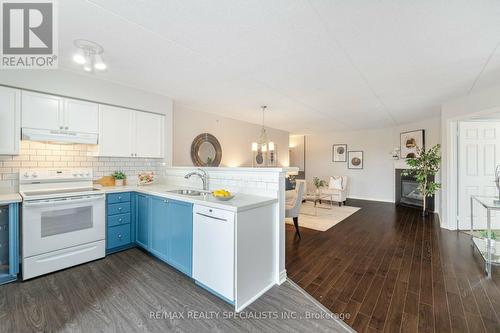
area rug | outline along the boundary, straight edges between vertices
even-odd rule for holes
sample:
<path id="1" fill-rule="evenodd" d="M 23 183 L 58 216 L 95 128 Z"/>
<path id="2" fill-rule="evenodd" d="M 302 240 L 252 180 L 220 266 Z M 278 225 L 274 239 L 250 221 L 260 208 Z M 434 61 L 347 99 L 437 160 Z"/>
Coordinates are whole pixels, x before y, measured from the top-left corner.
<path id="1" fill-rule="evenodd" d="M 322 204 L 321 206 L 316 209 L 317 214 L 315 217 L 315 210 L 313 202 L 304 202 L 301 207 L 301 212 L 299 218 L 299 226 L 320 231 L 325 231 L 342 221 L 360 209 L 359 207 L 345 206 L 340 207 L 336 204 L 334 204 L 332 209 L 326 209 L 329 205 Z M 288 218 L 284 221 L 288 224 L 293 224 L 292 218 Z M 326 208 L 319 208 L 324 207 Z"/>

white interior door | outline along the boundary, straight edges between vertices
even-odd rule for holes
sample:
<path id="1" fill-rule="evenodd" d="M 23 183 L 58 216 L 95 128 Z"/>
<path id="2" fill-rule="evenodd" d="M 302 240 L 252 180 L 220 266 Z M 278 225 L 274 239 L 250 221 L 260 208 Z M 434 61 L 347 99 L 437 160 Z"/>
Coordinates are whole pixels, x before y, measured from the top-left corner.
<path id="1" fill-rule="evenodd" d="M 494 180 L 494 173 L 496 165 L 500 162 L 500 121 L 471 121 L 469 122 L 461 122 L 459 129 L 459 205 L 458 209 L 459 223 L 459 229 L 464 230 L 470 230 L 470 195 L 498 196 L 498 192 Z M 476 205 L 474 207 L 474 225 L 475 229 L 486 229 L 486 210 Z M 493 211 L 492 216 L 492 228 L 500 229 L 500 220 Z"/>

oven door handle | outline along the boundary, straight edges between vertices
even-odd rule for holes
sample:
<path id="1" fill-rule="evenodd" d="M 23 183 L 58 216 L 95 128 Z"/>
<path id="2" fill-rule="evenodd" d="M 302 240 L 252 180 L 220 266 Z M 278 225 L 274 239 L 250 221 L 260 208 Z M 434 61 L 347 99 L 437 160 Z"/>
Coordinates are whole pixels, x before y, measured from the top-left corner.
<path id="1" fill-rule="evenodd" d="M 101 195 L 93 196 L 79 197 L 71 198 L 73 197 L 66 198 L 54 199 L 35 201 L 27 201 L 23 202 L 23 206 L 28 207 L 36 207 L 52 205 L 69 204 L 78 203 L 91 202 L 97 200 L 104 199 L 105 195 L 103 194 Z"/>

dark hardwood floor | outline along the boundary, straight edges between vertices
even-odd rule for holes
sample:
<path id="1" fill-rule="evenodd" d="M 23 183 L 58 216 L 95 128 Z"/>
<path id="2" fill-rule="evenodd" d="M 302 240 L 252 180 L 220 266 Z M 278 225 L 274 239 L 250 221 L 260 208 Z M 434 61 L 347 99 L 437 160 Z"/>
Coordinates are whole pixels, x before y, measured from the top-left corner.
<path id="1" fill-rule="evenodd" d="M 301 227 L 301 241 L 296 237 L 293 225 L 286 225 L 286 265 L 288 276 L 334 313 L 350 314 L 346 322 L 359 332 L 500 332 L 500 275 L 498 267 L 494 272 L 491 280 L 486 278 L 482 261 L 473 250 L 468 236 L 463 233 L 440 229 L 438 218 L 432 216 L 423 221 L 419 211 L 410 208 L 396 207 L 392 204 L 348 199 L 347 205 L 363 208 L 325 233 Z"/>

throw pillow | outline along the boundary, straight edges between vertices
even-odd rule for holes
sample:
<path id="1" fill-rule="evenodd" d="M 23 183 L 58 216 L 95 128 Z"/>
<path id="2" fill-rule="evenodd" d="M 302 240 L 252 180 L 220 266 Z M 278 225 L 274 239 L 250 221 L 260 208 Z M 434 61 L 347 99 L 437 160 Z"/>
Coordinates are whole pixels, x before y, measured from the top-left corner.
<path id="1" fill-rule="evenodd" d="M 343 188 L 343 181 L 342 177 L 330 177 L 329 185 L 329 189 L 342 190 Z"/>

